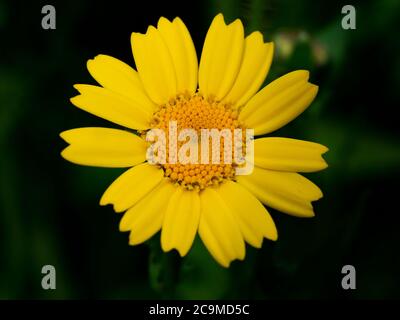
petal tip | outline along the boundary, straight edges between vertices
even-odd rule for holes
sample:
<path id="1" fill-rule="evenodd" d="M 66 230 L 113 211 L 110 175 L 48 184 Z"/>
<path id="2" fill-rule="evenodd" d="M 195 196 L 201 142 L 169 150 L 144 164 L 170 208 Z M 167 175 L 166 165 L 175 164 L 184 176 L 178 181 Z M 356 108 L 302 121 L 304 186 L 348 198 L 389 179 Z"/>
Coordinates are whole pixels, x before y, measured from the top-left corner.
<path id="1" fill-rule="evenodd" d="M 60 152 L 61 157 L 66 160 L 69 161 L 66 155 L 66 154 L 68 147 L 64 149 Z"/>
<path id="2" fill-rule="evenodd" d="M 65 142 L 69 143 L 67 138 L 68 132 L 71 130 L 67 130 L 65 131 L 64 131 L 60 133 L 59 132 L 59 137 L 65 141 Z"/>
<path id="3" fill-rule="evenodd" d="M 149 25 L 146 32 L 146 35 L 150 35 L 156 33 L 158 31 L 157 28 L 151 25 Z"/>
<path id="4" fill-rule="evenodd" d="M 219 13 L 215 16 L 213 20 L 220 19 L 224 20 L 224 16 L 222 12 Z"/>
<path id="5" fill-rule="evenodd" d="M 264 42 L 263 38 L 263 34 L 260 31 L 256 30 L 258 31 L 253 31 L 248 37 L 249 39 L 254 37 L 255 38 L 259 38 L 260 41 Z"/>
<path id="6" fill-rule="evenodd" d="M 124 206 L 118 203 L 115 203 L 113 207 L 113 208 L 116 213 L 120 213 L 128 209 L 129 208 L 127 208 Z"/>
<path id="7" fill-rule="evenodd" d="M 306 218 L 314 218 L 315 216 L 315 215 L 314 211 L 310 211 L 312 212 L 309 212 L 302 217 Z"/>
<path id="8" fill-rule="evenodd" d="M 135 239 L 135 238 L 132 234 L 132 230 L 129 237 L 129 245 L 133 246 L 143 243 L 137 239 Z"/>
<path id="9" fill-rule="evenodd" d="M 130 229 L 124 219 L 122 218 L 119 224 L 119 231 L 122 232 L 126 232 L 130 231 Z"/>
<path id="10" fill-rule="evenodd" d="M 137 41 L 144 38 L 142 37 L 145 37 L 145 34 L 144 34 L 137 32 L 132 32 L 130 37 L 131 39 L 131 43 L 132 45 Z"/>
<path id="11" fill-rule="evenodd" d="M 270 41 L 272 42 L 268 42 L 264 44 L 267 46 L 268 50 L 272 51 L 271 52 L 271 58 L 274 54 L 275 49 L 275 45 L 274 42 Z"/>
<path id="12" fill-rule="evenodd" d="M 278 239 L 278 234 L 276 231 L 274 234 L 266 236 L 266 238 L 272 241 L 276 242 Z"/>
<path id="13" fill-rule="evenodd" d="M 190 249 L 184 249 L 184 250 L 181 248 L 176 248 L 176 249 L 178 252 L 181 258 L 185 257 L 187 254 L 189 250 Z"/>
<path id="14" fill-rule="evenodd" d="M 157 23 L 157 27 L 159 30 L 159 28 L 163 26 L 161 25 L 167 25 L 172 23 L 166 18 L 162 16 L 161 16 L 158 21 Z"/>
<path id="15" fill-rule="evenodd" d="M 323 154 L 327 153 L 330 149 L 326 146 L 321 144 L 321 154 Z"/>
<path id="16" fill-rule="evenodd" d="M 290 75 L 291 75 L 295 74 L 297 79 L 298 76 L 297 82 L 298 81 L 302 82 L 303 81 L 307 82 L 309 80 L 310 72 L 308 70 L 302 69 L 298 69 L 300 70 L 297 70 L 290 72 L 283 76 Z"/>
<path id="17" fill-rule="evenodd" d="M 107 198 L 106 192 L 101 198 L 99 202 L 100 206 L 104 206 L 112 203 L 109 202 L 108 196 Z"/>
<path id="18" fill-rule="evenodd" d="M 315 84 L 310 83 L 310 87 L 312 92 L 315 92 L 316 95 L 319 89 L 319 86 Z"/>
<path id="19" fill-rule="evenodd" d="M 172 247 L 168 246 L 167 245 L 165 240 L 162 235 L 164 233 L 161 233 L 161 241 L 160 239 L 161 248 L 164 253 L 166 253 L 172 250 Z"/>
<path id="20" fill-rule="evenodd" d="M 72 97 L 69 99 L 72 104 L 76 106 L 78 106 L 77 104 L 80 97 L 81 97 L 80 93 L 79 95 L 77 95 L 73 97 Z"/>
<path id="21" fill-rule="evenodd" d="M 234 27 L 238 27 L 242 29 L 243 29 L 243 25 L 241 20 L 238 18 L 237 17 L 234 21 L 229 24 L 229 25 Z"/>
<path id="22" fill-rule="evenodd" d="M 172 22 L 175 23 L 183 23 L 182 19 L 181 18 L 177 16 L 177 17 L 174 18 Z"/>
<path id="23" fill-rule="evenodd" d="M 86 88 L 90 88 L 95 86 L 84 84 L 75 84 L 74 83 L 73 88 L 76 90 L 80 93 L 82 94 L 82 91 Z"/>
<path id="24" fill-rule="evenodd" d="M 328 163 L 325 161 L 326 160 L 322 158 L 322 162 L 321 169 L 319 170 L 323 170 L 329 167 Z"/>

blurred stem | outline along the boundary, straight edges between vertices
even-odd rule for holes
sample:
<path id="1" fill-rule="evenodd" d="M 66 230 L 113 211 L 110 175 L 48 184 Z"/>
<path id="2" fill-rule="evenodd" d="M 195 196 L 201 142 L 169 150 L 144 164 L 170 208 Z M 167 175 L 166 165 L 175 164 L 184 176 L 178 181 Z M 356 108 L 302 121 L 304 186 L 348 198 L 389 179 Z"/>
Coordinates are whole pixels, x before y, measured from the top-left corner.
<path id="1" fill-rule="evenodd" d="M 175 251 L 167 253 L 162 252 L 159 247 L 159 242 L 150 241 L 150 249 L 151 251 L 150 256 L 149 269 L 150 283 L 154 290 L 158 292 L 163 299 L 170 299 L 174 297 L 175 293 L 176 284 L 178 283 L 181 266 L 181 259 L 179 255 Z"/>
<path id="2" fill-rule="evenodd" d="M 263 18 L 264 8 L 267 1 L 265 0 L 250 0 L 249 3 L 249 8 L 248 17 L 249 15 L 247 31 L 248 32 L 250 33 L 257 30 L 262 30 Z"/>
<path id="3" fill-rule="evenodd" d="M 241 1 L 239 0 L 208 0 L 204 2 L 207 16 L 210 21 L 216 14 L 221 13 L 223 14 L 227 23 L 230 22 L 239 17 L 240 13 L 240 7 Z"/>

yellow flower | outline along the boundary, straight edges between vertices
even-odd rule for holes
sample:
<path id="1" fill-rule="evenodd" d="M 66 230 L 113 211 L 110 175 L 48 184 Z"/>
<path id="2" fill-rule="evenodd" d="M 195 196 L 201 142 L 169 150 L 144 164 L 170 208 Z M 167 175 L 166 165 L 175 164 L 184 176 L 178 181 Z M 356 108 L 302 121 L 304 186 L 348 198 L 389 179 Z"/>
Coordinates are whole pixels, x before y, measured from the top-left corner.
<path id="1" fill-rule="evenodd" d="M 273 54 L 273 43 L 264 43 L 262 34 L 256 31 L 245 37 L 242 23 L 239 19 L 226 26 L 223 16 L 219 14 L 214 19 L 207 33 L 199 65 L 192 40 L 184 23 L 177 17 L 171 22 L 161 17 L 156 28 L 151 25 L 145 34 L 132 33 L 131 42 L 137 71 L 121 61 L 106 55 L 99 55 L 87 63 L 88 71 L 101 86 L 75 85 L 80 94 L 70 100 L 76 107 L 134 131 L 105 128 L 79 128 L 62 132 L 61 137 L 70 145 L 61 153 L 64 158 L 76 164 L 104 167 L 131 167 L 113 182 L 101 198 L 100 205 L 113 204 L 116 213 L 126 211 L 120 223 L 120 231 L 130 231 L 129 243 L 133 245 L 142 243 L 161 230 L 161 246 L 164 251 L 176 249 L 182 257 L 187 254 L 197 233 L 215 260 L 227 268 L 233 259 L 245 259 L 245 242 L 255 247 L 260 248 L 264 237 L 274 241 L 278 238 L 274 222 L 264 205 L 301 218 L 315 216 L 311 202 L 323 197 L 320 188 L 296 172 L 314 172 L 328 167 L 321 155 L 329 149 L 317 143 L 285 138 L 259 138 L 254 141 L 254 169 L 250 175 L 235 175 L 235 163 L 205 164 L 152 164 L 145 160 L 149 145 L 144 136 L 152 128 L 168 130 L 168 121 L 175 120 L 179 128 L 206 129 L 226 129 L 251 128 L 257 136 L 267 134 L 285 125 L 304 111 L 317 95 L 318 87 L 308 82 L 309 72 L 302 70 L 294 71 L 277 79 L 258 92 L 269 70 Z"/>

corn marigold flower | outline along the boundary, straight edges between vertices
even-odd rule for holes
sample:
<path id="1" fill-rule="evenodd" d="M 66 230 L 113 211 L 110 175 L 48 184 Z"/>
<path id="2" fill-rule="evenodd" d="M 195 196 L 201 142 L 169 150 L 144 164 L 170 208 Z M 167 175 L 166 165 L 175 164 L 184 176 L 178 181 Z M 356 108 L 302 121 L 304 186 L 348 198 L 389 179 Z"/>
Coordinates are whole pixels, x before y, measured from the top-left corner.
<path id="1" fill-rule="evenodd" d="M 254 167 L 250 175 L 236 175 L 238 163 L 223 161 L 216 163 L 150 163 L 146 156 L 150 144 L 144 136 L 152 129 L 162 129 L 169 135 L 171 120 L 176 122 L 178 129 L 193 129 L 196 133 L 203 129 L 227 129 L 233 132 L 238 129 L 253 128 L 256 136 L 268 134 L 282 127 L 302 113 L 315 98 L 319 87 L 308 82 L 309 71 L 300 70 L 289 73 L 277 79 L 258 91 L 267 76 L 273 56 L 274 43 L 264 43 L 261 32 L 254 32 L 245 37 L 242 23 L 238 19 L 227 25 L 222 14 L 218 14 L 212 22 L 206 36 L 199 65 L 190 34 L 181 19 L 175 18 L 172 22 L 161 17 L 156 27 L 150 26 L 145 34 L 132 33 L 131 40 L 133 55 L 137 70 L 110 56 L 98 55 L 87 63 L 87 69 L 100 86 L 81 84 L 73 86 L 81 93 L 70 100 L 73 104 L 83 110 L 127 128 L 127 130 L 92 127 L 63 131 L 60 136 L 70 145 L 62 151 L 62 156 L 67 160 L 80 165 L 129 168 L 108 187 L 100 201 L 101 205 L 113 204 L 115 212 L 125 212 L 120 224 L 120 231 L 130 231 L 129 244 L 134 245 L 142 243 L 161 230 L 161 246 L 164 251 L 177 250 L 182 257 L 187 254 L 197 233 L 211 254 L 220 265 L 228 267 L 233 260 L 245 258 L 245 242 L 257 248 L 261 247 L 264 238 L 277 241 L 277 231 L 273 220 L 264 205 L 298 217 L 314 217 L 312 202 L 322 197 L 319 187 L 297 172 L 313 172 L 328 167 L 321 155 L 328 150 L 325 146 L 312 142 L 286 138 L 271 137 L 255 138 L 254 143 Z M 167 142 L 166 153 L 171 156 L 182 143 L 173 147 Z M 217 157 L 224 158 L 222 151 Z"/>

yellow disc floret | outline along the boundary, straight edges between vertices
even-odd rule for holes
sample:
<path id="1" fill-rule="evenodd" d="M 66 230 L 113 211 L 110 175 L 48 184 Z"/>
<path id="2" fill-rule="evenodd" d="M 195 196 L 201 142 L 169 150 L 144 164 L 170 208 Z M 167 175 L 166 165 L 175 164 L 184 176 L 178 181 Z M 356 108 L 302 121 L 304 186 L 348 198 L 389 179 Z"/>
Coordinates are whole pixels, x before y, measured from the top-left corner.
<path id="1" fill-rule="evenodd" d="M 173 183 L 177 183 L 189 190 L 200 190 L 212 185 L 216 185 L 227 179 L 233 179 L 235 175 L 235 170 L 236 164 L 232 153 L 230 162 L 225 162 L 224 151 L 225 139 L 223 136 L 220 141 L 218 163 L 212 160 L 212 152 L 211 138 L 209 142 L 209 159 L 208 163 L 200 163 L 201 142 L 199 138 L 198 145 L 198 156 L 199 162 L 183 164 L 178 162 L 176 163 L 168 163 L 169 155 L 169 133 L 171 121 L 176 121 L 177 131 L 185 129 L 194 129 L 200 138 L 202 129 L 216 129 L 220 130 L 227 129 L 231 132 L 232 145 L 233 145 L 234 129 L 242 129 L 238 120 L 238 113 L 228 104 L 222 103 L 211 99 L 207 99 L 197 93 L 191 96 L 180 95 L 163 105 L 155 112 L 151 126 L 152 129 L 161 129 L 165 132 L 166 140 L 166 155 L 167 163 L 161 164 L 165 174 Z M 186 142 L 181 141 L 177 143 L 177 149 Z"/>

